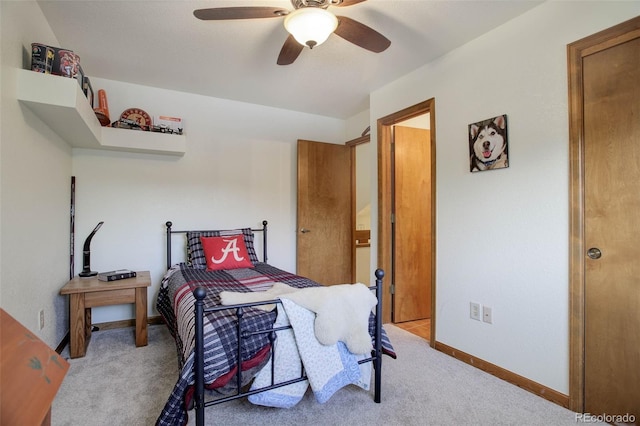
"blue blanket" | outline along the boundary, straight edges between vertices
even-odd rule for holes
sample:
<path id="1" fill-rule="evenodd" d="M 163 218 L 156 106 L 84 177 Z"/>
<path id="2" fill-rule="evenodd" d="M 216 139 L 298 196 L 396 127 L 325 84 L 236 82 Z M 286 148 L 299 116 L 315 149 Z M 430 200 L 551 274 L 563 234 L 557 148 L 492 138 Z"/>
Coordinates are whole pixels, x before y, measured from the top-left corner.
<path id="1" fill-rule="evenodd" d="M 276 383 L 299 378 L 302 374 L 302 365 L 309 380 L 249 396 L 249 401 L 255 404 L 283 408 L 289 408 L 297 404 L 303 397 L 309 384 L 318 402 L 323 404 L 338 390 L 347 385 L 355 384 L 369 391 L 371 376 L 371 363 L 358 364 L 358 360 L 365 356 L 350 353 L 343 342 L 332 345 L 324 345 L 317 341 L 314 330 L 315 313 L 282 296 L 281 300 L 283 309 L 279 307 L 275 326 L 286 326 L 291 324 L 292 329 L 278 331 L 277 335 L 274 365 Z M 251 389 L 258 389 L 271 384 L 271 360 L 258 374 Z"/>

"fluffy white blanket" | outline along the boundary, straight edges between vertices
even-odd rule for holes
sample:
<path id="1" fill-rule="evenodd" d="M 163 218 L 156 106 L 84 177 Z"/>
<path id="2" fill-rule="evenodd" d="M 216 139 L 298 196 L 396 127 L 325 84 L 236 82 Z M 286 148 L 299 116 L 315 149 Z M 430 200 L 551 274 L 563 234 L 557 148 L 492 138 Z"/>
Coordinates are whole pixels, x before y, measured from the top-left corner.
<path id="1" fill-rule="evenodd" d="M 363 283 L 328 286 L 306 288 L 296 292 L 284 294 L 280 298 L 286 298 L 311 311 L 316 313 L 315 324 L 315 334 L 318 341 L 325 345 L 333 345 L 340 341 L 344 342 L 351 353 L 356 354 L 369 354 L 372 348 L 371 336 L 368 330 L 369 319 L 372 309 L 377 303 L 377 299 Z"/>
<path id="2" fill-rule="evenodd" d="M 303 288 L 294 288 L 282 283 L 275 283 L 271 289 L 263 292 L 240 293 L 224 291 L 220 293 L 222 304 L 227 305 L 273 300 L 279 297 L 288 299 L 316 314 L 314 327 L 317 340 L 324 345 L 333 345 L 340 341 L 344 342 L 351 353 L 356 354 L 368 354 L 372 348 L 371 337 L 368 330 L 370 312 L 377 303 L 377 299 L 368 288 L 362 283 Z"/>
<path id="3" fill-rule="evenodd" d="M 253 292 L 240 292 L 224 291 L 220 292 L 221 304 L 224 305 L 231 305 L 267 301 L 274 300 L 280 296 L 287 293 L 291 293 L 299 290 L 299 289 L 280 282 L 275 282 L 271 288 L 265 291 Z M 270 311 L 275 308 L 275 304 L 264 305 L 256 306 L 256 308 L 261 310 Z"/>

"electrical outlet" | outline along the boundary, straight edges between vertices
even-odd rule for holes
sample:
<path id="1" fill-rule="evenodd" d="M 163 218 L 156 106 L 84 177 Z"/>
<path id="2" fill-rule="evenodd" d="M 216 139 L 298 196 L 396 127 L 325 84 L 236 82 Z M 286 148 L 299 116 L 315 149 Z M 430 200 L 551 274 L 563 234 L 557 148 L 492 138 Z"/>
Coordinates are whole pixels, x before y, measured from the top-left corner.
<path id="1" fill-rule="evenodd" d="M 476 320 L 480 321 L 480 315 L 481 307 L 480 303 L 470 302 L 470 318 Z"/>
<path id="2" fill-rule="evenodd" d="M 482 310 L 483 318 L 483 322 L 491 324 L 492 322 L 492 308 L 490 307 L 484 306 Z"/>
<path id="3" fill-rule="evenodd" d="M 39 328 L 41 331 L 44 327 L 45 323 L 45 319 L 44 310 L 40 310 L 39 313 L 38 318 L 39 324 Z"/>

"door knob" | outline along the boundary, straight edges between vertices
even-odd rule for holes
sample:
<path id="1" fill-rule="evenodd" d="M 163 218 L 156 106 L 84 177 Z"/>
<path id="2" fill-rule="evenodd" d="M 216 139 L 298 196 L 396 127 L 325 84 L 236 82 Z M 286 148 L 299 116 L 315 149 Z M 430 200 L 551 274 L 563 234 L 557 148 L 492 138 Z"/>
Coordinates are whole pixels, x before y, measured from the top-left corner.
<path id="1" fill-rule="evenodd" d="M 592 259 L 599 259 L 602 255 L 602 254 L 601 250 L 595 247 L 591 247 L 593 248 L 588 249 L 587 254 L 588 257 Z"/>
<path id="2" fill-rule="evenodd" d="M 307 233 L 311 231 L 305 228 L 301 228 L 300 231 L 302 233 Z"/>

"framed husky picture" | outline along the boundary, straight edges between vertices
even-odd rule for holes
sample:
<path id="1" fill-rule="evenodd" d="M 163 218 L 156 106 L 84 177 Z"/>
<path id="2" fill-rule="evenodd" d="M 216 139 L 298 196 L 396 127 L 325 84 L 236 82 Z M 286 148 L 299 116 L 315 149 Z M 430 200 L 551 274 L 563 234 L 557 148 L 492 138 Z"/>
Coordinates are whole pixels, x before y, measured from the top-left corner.
<path id="1" fill-rule="evenodd" d="M 474 123 L 468 125 L 470 162 L 470 171 L 474 172 L 504 168 L 508 168 L 508 146 L 507 123 L 507 115 L 505 114 Z"/>

